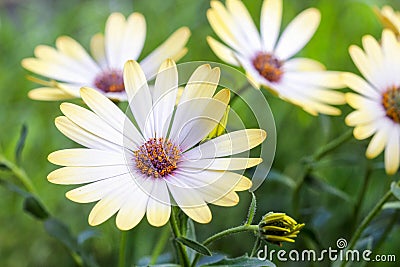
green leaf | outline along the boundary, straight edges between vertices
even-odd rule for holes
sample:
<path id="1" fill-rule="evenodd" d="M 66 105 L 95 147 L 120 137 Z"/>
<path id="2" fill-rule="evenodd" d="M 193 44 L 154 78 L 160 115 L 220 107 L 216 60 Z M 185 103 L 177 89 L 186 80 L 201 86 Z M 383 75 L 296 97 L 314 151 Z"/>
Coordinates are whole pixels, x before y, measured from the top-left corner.
<path id="1" fill-rule="evenodd" d="M 22 151 L 24 147 L 27 135 L 28 132 L 27 127 L 24 123 L 21 129 L 20 136 L 20 137 L 16 146 L 15 155 L 15 159 L 18 166 L 20 164 Z"/>
<path id="2" fill-rule="evenodd" d="M 48 219 L 49 215 L 45 208 L 44 207 L 37 198 L 31 195 L 29 196 L 28 196 L 24 199 L 23 206 L 24 211 L 25 211 L 30 214 L 37 219 L 42 220 Z"/>
<path id="3" fill-rule="evenodd" d="M 58 220 L 54 218 L 49 218 L 44 222 L 44 226 L 47 233 L 58 240 L 63 244 L 70 250 L 76 252 L 78 251 L 78 243 L 75 237 L 71 234 L 70 230 L 65 224 Z"/>
<path id="4" fill-rule="evenodd" d="M 256 207 L 257 203 L 255 194 L 253 193 L 255 192 L 251 192 L 252 196 L 252 200 L 249 207 L 248 214 L 246 222 L 246 225 L 250 225 L 253 221 L 256 211 Z"/>
<path id="5" fill-rule="evenodd" d="M 11 169 L 5 164 L 0 162 L 0 170 L 10 171 L 9 170 Z"/>
<path id="6" fill-rule="evenodd" d="M 77 241 L 79 245 L 83 244 L 86 241 L 90 239 L 99 235 L 98 231 L 90 229 L 88 230 L 82 231 L 77 237 Z"/>
<path id="7" fill-rule="evenodd" d="M 196 238 L 195 227 L 193 221 L 189 218 L 188 217 L 187 224 L 187 228 L 186 237 L 189 239 L 194 240 L 198 239 Z M 191 261 L 193 260 L 196 254 L 196 252 L 192 250 L 188 250 L 187 252 L 188 256 Z"/>
<path id="8" fill-rule="evenodd" d="M 177 237 L 176 240 L 178 242 L 185 246 L 189 247 L 190 248 L 203 255 L 210 256 L 212 255 L 211 251 L 205 246 L 201 244 L 196 241 L 183 237 Z"/>
<path id="9" fill-rule="evenodd" d="M 395 201 L 391 202 L 388 202 L 383 205 L 382 209 L 400 209 L 400 201 Z"/>
<path id="10" fill-rule="evenodd" d="M 280 172 L 273 170 L 271 170 L 268 175 L 267 177 L 268 181 L 276 181 L 285 185 L 289 187 L 290 188 L 294 188 L 296 185 L 295 181 L 290 177 Z"/>
<path id="11" fill-rule="evenodd" d="M 318 191 L 324 191 L 330 194 L 340 198 L 345 201 L 347 202 L 351 202 L 349 195 L 342 191 L 323 181 L 311 175 L 307 175 L 305 179 L 305 182 L 313 188 Z"/>
<path id="12" fill-rule="evenodd" d="M 396 182 L 392 182 L 391 187 L 391 191 L 394 196 L 398 199 L 400 200 L 400 187 Z"/>
<path id="13" fill-rule="evenodd" d="M 204 266 L 225 266 L 236 267 L 234 266 L 241 267 L 258 267 L 267 266 L 276 267 L 276 265 L 270 261 L 268 260 L 261 260 L 257 258 L 251 258 L 246 255 L 240 257 L 231 259 L 227 258 L 226 257 L 219 261 L 212 264 L 206 265 L 201 265 Z"/>

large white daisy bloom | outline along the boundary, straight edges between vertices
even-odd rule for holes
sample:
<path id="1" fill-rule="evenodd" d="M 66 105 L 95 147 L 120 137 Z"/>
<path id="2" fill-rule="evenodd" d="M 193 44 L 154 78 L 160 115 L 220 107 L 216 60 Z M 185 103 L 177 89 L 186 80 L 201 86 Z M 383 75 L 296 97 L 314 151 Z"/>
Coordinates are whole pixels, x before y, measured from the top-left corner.
<path id="1" fill-rule="evenodd" d="M 337 115 L 341 113 L 339 109 L 331 106 L 345 103 L 344 95 L 339 91 L 330 90 L 344 87 L 339 78 L 338 72 L 326 71 L 323 65 L 317 61 L 305 58 L 291 58 L 305 46 L 314 34 L 320 22 L 320 12 L 314 8 L 307 9 L 297 16 L 287 27 L 279 37 L 282 13 L 282 0 L 264 0 L 261 12 L 261 18 L 260 35 L 245 5 L 240 0 L 226 0 L 226 8 L 220 1 L 211 1 L 211 7 L 207 13 L 208 21 L 215 32 L 227 46 L 208 36 L 207 40 L 211 48 L 220 59 L 230 64 L 243 67 L 247 73 L 249 78 L 257 87 L 261 85 L 271 90 L 282 98 L 301 107 L 306 111 L 314 115 L 321 113 L 332 115 Z"/>
<path id="2" fill-rule="evenodd" d="M 350 47 L 349 51 L 353 61 L 366 80 L 352 73 L 345 73 L 341 75 L 346 85 L 357 93 L 346 93 L 346 99 L 349 105 L 356 109 L 346 117 L 346 123 L 350 126 L 354 126 L 354 137 L 361 140 L 373 136 L 366 151 L 367 158 L 373 158 L 377 156 L 384 150 L 385 169 L 388 174 L 395 174 L 399 168 L 400 158 L 400 73 L 400 42 L 392 31 L 388 30 L 384 30 L 382 34 L 381 44 L 371 36 L 364 36 L 362 40 L 364 51 L 359 47 L 354 45 Z"/>
<path id="3" fill-rule="evenodd" d="M 47 177 L 50 182 L 58 184 L 88 184 L 67 192 L 66 197 L 73 201 L 85 203 L 98 201 L 90 213 L 89 218 L 89 225 L 99 225 L 116 213 L 116 226 L 123 231 L 137 226 L 146 213 L 150 225 L 161 226 L 167 222 L 170 216 L 172 204 L 176 204 L 191 218 L 200 223 L 208 223 L 212 216 L 207 203 L 223 206 L 232 206 L 238 203 L 239 199 L 236 191 L 246 190 L 251 187 L 251 180 L 234 171 L 245 169 L 261 163 L 261 158 L 233 157 L 229 156 L 247 151 L 261 143 L 266 137 L 265 131 L 258 129 L 246 129 L 225 134 L 198 145 L 201 141 L 218 123 L 224 114 L 230 97 L 228 88 L 221 90 L 214 96 L 219 79 L 220 72 L 218 68 L 211 69 L 209 65 L 203 65 L 196 69 L 189 80 L 177 106 L 175 107 L 178 85 L 177 67 L 172 60 L 167 60 L 162 65 L 156 78 L 154 88 L 149 89 L 144 72 L 136 61 L 127 61 L 124 70 L 124 80 L 132 114 L 138 127 L 113 103 L 102 94 L 93 89 L 81 88 L 81 97 L 92 111 L 70 103 L 63 103 L 60 108 L 64 115 L 56 119 L 56 126 L 66 136 L 87 148 L 66 149 L 51 153 L 48 158 L 50 162 L 64 167 L 51 172 Z"/>
<path id="4" fill-rule="evenodd" d="M 146 24 L 144 16 L 139 13 L 133 13 L 127 19 L 120 13 L 112 13 L 107 20 L 105 28 L 105 34 L 97 34 L 92 37 L 90 47 L 92 58 L 78 42 L 67 36 L 61 36 L 56 41 L 56 48 L 44 45 L 37 46 L 34 51 L 35 57 L 23 59 L 22 66 L 32 72 L 51 79 L 49 82 L 36 80 L 46 86 L 29 91 L 29 97 L 38 100 L 60 100 L 80 97 L 79 89 L 84 86 L 92 87 L 112 99 L 126 101 L 127 97 L 123 81 L 123 65 L 128 60 L 137 60 L 141 53 L 146 37 Z M 186 54 L 187 50 L 185 46 L 190 35 L 190 30 L 186 27 L 182 27 L 175 32 L 162 44 L 141 61 L 141 66 L 147 78 L 155 74 L 163 61 L 168 58 L 178 60 Z"/>

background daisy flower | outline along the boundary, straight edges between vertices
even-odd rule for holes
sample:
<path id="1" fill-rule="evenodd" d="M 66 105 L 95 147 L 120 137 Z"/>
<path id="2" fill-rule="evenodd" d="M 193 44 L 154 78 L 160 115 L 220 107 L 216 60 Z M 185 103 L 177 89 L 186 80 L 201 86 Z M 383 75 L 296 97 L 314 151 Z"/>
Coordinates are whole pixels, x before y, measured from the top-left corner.
<path id="1" fill-rule="evenodd" d="M 346 93 L 346 99 L 349 105 L 356 109 L 346 117 L 346 123 L 350 126 L 354 126 L 354 137 L 361 140 L 373 136 L 367 148 L 366 155 L 369 159 L 377 156 L 384 150 L 385 169 L 388 174 L 395 174 L 399 168 L 400 156 L 400 78 L 399 74 L 400 68 L 400 43 L 393 32 L 389 30 L 383 30 L 381 44 L 371 36 L 364 36 L 362 40 L 364 51 L 359 47 L 354 45 L 349 49 L 352 60 L 366 80 L 352 73 L 345 73 L 341 75 L 346 85 L 357 93 Z"/>
<path id="2" fill-rule="evenodd" d="M 176 203 L 189 217 L 200 223 L 208 223 L 212 216 L 207 203 L 223 206 L 234 206 L 240 199 L 235 191 L 248 190 L 252 184 L 248 178 L 232 171 L 245 169 L 261 163 L 261 158 L 228 158 L 226 157 L 246 151 L 260 144 L 266 137 L 265 131 L 258 129 L 250 129 L 231 132 L 197 145 L 219 123 L 225 112 L 230 96 L 229 89 L 223 89 L 214 95 L 219 79 L 220 72 L 218 68 L 211 69 L 209 65 L 202 65 L 192 74 L 175 110 L 175 104 L 178 87 L 178 76 L 176 64 L 172 60 L 168 60 L 161 66 L 155 81 L 155 87 L 149 90 L 144 72 L 136 61 L 127 61 L 124 70 L 124 79 L 127 95 L 131 100 L 130 109 L 138 126 L 138 129 L 118 107 L 98 91 L 88 88 L 81 88 L 81 97 L 92 111 L 70 103 L 63 103 L 60 108 L 64 115 L 56 119 L 56 126 L 66 136 L 87 148 L 66 149 L 54 152 L 48 156 L 49 162 L 66 167 L 55 170 L 47 176 L 49 181 L 58 184 L 88 184 L 68 192 L 65 196 L 76 202 L 85 203 L 98 201 L 90 213 L 88 222 L 92 225 L 99 225 L 116 213 L 116 226 L 122 230 L 128 230 L 137 225 L 145 215 L 152 226 L 162 226 L 168 221 L 171 211 L 171 205 Z"/>
<path id="3" fill-rule="evenodd" d="M 384 27 L 385 27 L 391 30 L 398 36 L 400 35 L 400 12 L 396 11 L 394 11 L 392 7 L 385 5 L 387 6 L 383 6 L 380 10 L 379 8 L 375 8 L 374 10 L 378 17 L 381 21 Z"/>
<path id="4" fill-rule="evenodd" d="M 339 109 L 331 106 L 345 103 L 344 95 L 332 89 L 343 88 L 338 72 L 325 71 L 323 65 L 315 60 L 304 58 L 291 58 L 305 46 L 314 34 L 320 22 L 320 12 L 314 8 L 307 9 L 298 15 L 285 29 L 278 40 L 282 14 L 282 0 L 264 0 L 261 12 L 261 35 L 258 31 L 249 13 L 243 3 L 238 0 L 226 0 L 226 8 L 220 1 L 211 1 L 211 8 L 207 13 L 208 20 L 214 31 L 228 46 L 221 43 L 211 37 L 207 37 L 208 44 L 217 56 L 222 60 L 230 64 L 243 67 L 251 81 L 258 87 L 261 85 L 271 90 L 283 99 L 301 107 L 306 111 L 314 115 L 321 113 L 332 115 L 337 115 L 341 113 Z"/>
<path id="5" fill-rule="evenodd" d="M 78 42 L 67 36 L 61 36 L 56 41 L 56 48 L 44 45 L 37 46 L 34 51 L 35 57 L 23 59 L 22 66 L 28 70 L 53 80 L 48 82 L 35 79 L 34 80 L 46 86 L 29 91 L 29 97 L 36 100 L 59 100 L 79 97 L 79 89 L 84 86 L 89 86 L 103 93 L 109 98 L 123 101 L 127 99 L 123 81 L 123 65 L 128 60 L 137 60 L 141 53 L 146 37 L 146 24 L 144 16 L 139 13 L 133 13 L 127 19 L 120 13 L 112 13 L 107 20 L 105 28 L 105 34 L 97 34 L 92 37 L 90 47 L 92 58 Z M 186 54 L 187 50 L 185 46 L 190 35 L 190 30 L 185 26 L 176 31 L 162 44 L 141 61 L 141 66 L 147 78 L 155 74 L 162 62 L 167 58 L 178 60 Z"/>

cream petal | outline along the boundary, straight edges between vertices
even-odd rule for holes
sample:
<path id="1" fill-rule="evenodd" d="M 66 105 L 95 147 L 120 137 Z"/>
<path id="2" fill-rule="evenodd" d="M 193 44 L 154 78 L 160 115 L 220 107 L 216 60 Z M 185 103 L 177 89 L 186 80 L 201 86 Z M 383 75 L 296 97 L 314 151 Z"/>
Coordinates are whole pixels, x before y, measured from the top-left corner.
<path id="1" fill-rule="evenodd" d="M 207 36 L 207 42 L 212 50 L 217 56 L 219 58 L 223 61 L 227 63 L 235 66 L 239 66 L 240 64 L 235 57 L 233 50 L 232 50 L 228 47 L 217 41 L 213 38 L 209 36 Z"/>
<path id="2" fill-rule="evenodd" d="M 132 178 L 128 175 L 123 175 L 110 178 L 97 181 L 71 190 L 66 193 L 66 197 L 72 201 L 79 203 L 88 203 L 97 201 L 101 199 L 110 193 L 121 188 L 125 188 L 131 186 L 136 186 L 132 182 Z"/>
<path id="3" fill-rule="evenodd" d="M 368 138 L 374 134 L 377 130 L 377 127 L 375 123 L 369 123 L 365 124 L 358 125 L 354 128 L 353 133 L 354 137 L 359 140 L 362 140 Z"/>
<path id="4" fill-rule="evenodd" d="M 391 30 L 385 29 L 382 33 L 382 40 L 381 38 L 382 46 L 383 60 L 384 68 L 380 70 L 376 67 L 375 69 L 376 75 L 382 76 L 381 79 L 382 79 L 381 90 L 385 90 L 389 87 L 395 85 L 393 84 L 398 84 L 398 74 L 400 71 L 400 44 L 395 34 Z"/>
<path id="5" fill-rule="evenodd" d="M 346 124 L 350 126 L 357 126 L 355 125 L 370 123 L 384 117 L 381 113 L 382 112 L 376 112 L 375 110 L 371 109 L 360 109 L 354 111 L 348 115 L 345 119 Z"/>
<path id="6" fill-rule="evenodd" d="M 229 207 L 237 205 L 239 202 L 239 197 L 237 193 L 233 191 L 231 191 L 222 197 L 218 199 L 211 202 L 209 203 L 220 206 Z"/>
<path id="7" fill-rule="evenodd" d="M 227 10 L 231 13 L 232 19 L 236 22 L 236 26 L 238 26 L 241 30 L 241 34 L 246 41 L 248 46 L 249 46 L 254 50 L 258 51 L 262 50 L 262 47 L 259 33 L 248 11 L 242 1 L 236 0 L 227 0 L 226 3 Z"/>
<path id="8" fill-rule="evenodd" d="M 152 225 L 158 227 L 165 225 L 168 221 L 170 217 L 171 211 L 171 206 L 169 197 L 169 193 L 168 189 L 164 180 L 159 179 L 155 179 L 153 189 L 150 197 L 148 201 L 147 209 L 146 213 L 148 222 Z"/>
<path id="9" fill-rule="evenodd" d="M 57 101 L 70 99 L 75 98 L 75 96 L 67 93 L 62 90 L 56 88 L 46 87 L 40 87 L 42 88 L 37 88 L 32 90 L 28 92 L 28 97 L 34 100 L 51 101 Z"/>
<path id="10" fill-rule="evenodd" d="M 400 128 L 398 124 L 393 124 L 391 131 L 390 131 L 388 140 L 386 145 L 384 159 L 385 163 L 385 167 L 387 174 L 392 175 L 396 173 L 399 168 L 400 160 Z"/>
<path id="11" fill-rule="evenodd" d="M 131 150 L 136 149 L 138 145 L 138 141 L 134 142 L 128 138 L 124 138 L 124 134 L 116 130 L 94 113 L 86 109 L 74 104 L 70 103 L 63 103 L 59 106 L 64 115 L 68 117 L 69 119 L 80 127 L 87 131 L 108 141 L 116 144 L 122 147 L 126 147 Z"/>
<path id="12" fill-rule="evenodd" d="M 224 114 L 229 100 L 229 90 L 225 90 L 226 96 L 226 101 L 224 102 L 210 98 L 198 98 L 180 103 L 177 108 L 170 133 L 170 138 L 172 142 L 179 145 L 181 151 L 185 151 L 202 140 L 208 133 L 216 127 Z"/>
<path id="13" fill-rule="evenodd" d="M 107 66 L 107 59 L 105 53 L 105 39 L 103 34 L 99 33 L 94 35 L 91 39 L 90 46 L 90 50 L 93 57 L 102 69 L 105 69 Z"/>
<path id="14" fill-rule="evenodd" d="M 65 166 L 78 167 L 102 166 L 125 165 L 125 159 L 124 154 L 120 153 L 120 154 L 114 152 L 108 151 L 104 151 L 95 149 L 72 148 L 74 149 L 67 149 L 56 151 L 48 155 L 48 160 L 55 165 Z"/>
<path id="15" fill-rule="evenodd" d="M 144 139 L 136 128 L 127 116 L 110 100 L 102 94 L 94 89 L 88 88 L 82 88 L 80 92 L 81 92 L 81 96 L 85 103 L 102 119 L 112 127 L 116 130 L 122 134 L 132 142 L 138 146 L 144 143 Z M 129 149 L 135 149 L 134 147 Z"/>
<path id="16" fill-rule="evenodd" d="M 153 77 L 156 73 L 159 67 L 167 58 L 171 58 L 175 61 L 182 57 L 186 49 L 184 48 L 191 34 L 189 28 L 183 27 L 175 31 L 171 36 L 152 52 L 142 60 L 140 64 L 147 78 Z"/>
<path id="17" fill-rule="evenodd" d="M 92 209 L 88 217 L 88 221 L 91 226 L 95 226 L 100 224 L 106 221 L 118 211 L 126 200 L 131 192 L 129 192 L 129 186 L 124 188 L 120 188 L 116 190 L 111 192 L 99 201 Z"/>
<path id="18" fill-rule="evenodd" d="M 89 183 L 130 173 L 130 171 L 127 166 L 121 165 L 119 166 L 114 166 L 84 167 L 65 167 L 57 169 L 51 172 L 46 178 L 51 182 L 57 184 L 80 184 Z"/>
<path id="19" fill-rule="evenodd" d="M 83 146 L 90 148 L 102 150 L 109 150 L 117 152 L 121 152 L 121 147 L 113 143 L 95 135 L 83 129 L 71 121 L 71 120 L 64 116 L 60 116 L 55 119 L 55 124 L 58 130 L 70 139 Z"/>
<path id="20" fill-rule="evenodd" d="M 252 185 L 252 181 L 248 178 L 244 176 L 241 176 L 241 179 L 236 186 L 235 185 L 234 191 L 244 191 L 250 189 Z"/>
<path id="21" fill-rule="evenodd" d="M 200 66 L 194 71 L 186 85 L 182 95 L 180 99 L 180 103 L 191 100 L 196 98 L 205 97 L 211 98 L 214 94 L 219 82 L 220 76 L 220 70 L 218 67 L 211 69 L 211 67 L 208 63 Z"/>
<path id="22" fill-rule="evenodd" d="M 169 129 L 170 123 L 174 109 L 177 95 L 178 85 L 178 73 L 176 65 L 174 61 L 169 59 L 164 61 L 160 68 L 156 78 L 154 89 L 152 93 L 153 99 L 153 108 L 154 120 L 155 132 L 156 136 L 166 136 Z"/>
<path id="23" fill-rule="evenodd" d="M 285 62 L 283 66 L 283 71 L 286 72 L 295 72 L 314 71 L 321 71 L 325 70 L 325 66 L 321 63 L 315 60 L 310 59 L 306 58 L 293 58 L 286 61 Z"/>
<path id="24" fill-rule="evenodd" d="M 274 50 L 276 42 L 278 38 L 280 30 L 282 14 L 282 0 L 264 0 L 261 11 L 260 25 L 260 29 L 264 48 L 267 52 L 271 52 Z"/>
<path id="25" fill-rule="evenodd" d="M 154 117 L 152 111 L 152 100 L 149 88 L 147 83 L 146 78 L 139 64 L 135 61 L 130 60 L 125 63 L 124 72 L 124 77 L 125 89 L 127 93 L 129 101 L 130 108 L 135 119 L 145 139 L 147 139 L 150 137 L 154 137 Z"/>
<path id="26" fill-rule="evenodd" d="M 78 42 L 71 38 L 67 36 L 62 36 L 56 39 L 56 46 L 60 52 L 75 60 L 79 62 L 79 64 L 85 66 L 85 69 L 91 73 L 96 73 L 100 72 L 100 68 L 99 67 L 86 51 Z"/>
<path id="27" fill-rule="evenodd" d="M 341 78 L 344 84 L 345 84 L 350 88 L 356 92 L 370 98 L 371 99 L 379 99 L 380 95 L 376 89 L 359 76 L 352 73 L 341 73 Z"/>
<path id="28" fill-rule="evenodd" d="M 131 229 L 137 225 L 141 221 L 145 214 L 147 205 L 148 205 L 149 196 L 147 191 L 152 184 L 147 183 L 145 191 L 140 188 L 136 190 L 131 192 L 128 196 L 126 200 L 123 204 L 116 217 L 116 223 L 117 227 L 121 230 L 127 230 Z"/>
<path id="29" fill-rule="evenodd" d="M 126 22 L 125 30 L 123 38 L 121 44 L 120 43 L 121 54 L 119 66 L 123 66 L 124 63 L 128 60 L 137 60 L 140 55 L 145 41 L 146 35 L 146 24 L 145 19 L 143 15 L 135 12 L 129 16 Z"/>
<path id="30" fill-rule="evenodd" d="M 345 95 L 347 103 L 352 107 L 356 109 L 373 109 L 376 111 L 374 112 L 384 113 L 384 109 L 381 103 L 377 103 L 376 100 L 371 100 L 370 98 L 362 96 L 357 94 L 351 93 L 346 93 Z"/>
<path id="31" fill-rule="evenodd" d="M 222 157 L 237 154 L 242 152 L 247 151 L 257 146 L 265 140 L 267 134 L 264 130 L 258 129 L 245 129 L 225 134 L 210 140 L 184 153 L 183 156 L 186 159 L 195 160 L 193 159 L 209 158 Z"/>
<path id="32" fill-rule="evenodd" d="M 124 41 L 124 37 L 126 30 L 126 21 L 124 16 L 120 13 L 112 13 L 107 20 L 105 30 L 105 52 L 109 68 L 120 69 L 121 67 L 121 61 L 123 50 L 122 52 L 121 45 Z"/>
<path id="33" fill-rule="evenodd" d="M 180 168 L 186 168 L 199 169 L 206 170 L 204 169 L 213 170 L 240 170 L 253 167 L 263 162 L 261 158 L 217 158 L 215 159 L 200 159 L 191 161 L 187 160 L 178 163 Z"/>
<path id="34" fill-rule="evenodd" d="M 308 85 L 337 89 L 343 88 L 345 85 L 341 78 L 341 72 L 333 71 L 308 71 L 304 72 L 290 72 L 284 74 L 284 78 L 288 83 Z"/>
<path id="35" fill-rule="evenodd" d="M 383 122 L 382 120 L 382 122 L 376 133 L 372 138 L 367 148 L 366 152 L 366 156 L 369 158 L 374 158 L 380 154 L 382 152 L 386 145 L 388 141 L 389 133 L 391 126 L 391 122 Z"/>
<path id="36" fill-rule="evenodd" d="M 307 44 L 314 34 L 317 29 L 319 25 L 321 16 L 319 11 L 314 8 L 310 8 L 305 10 L 298 15 L 293 19 L 287 27 L 282 34 L 276 47 L 275 54 L 280 60 L 285 60 L 289 58 L 295 54 L 303 48 Z"/>

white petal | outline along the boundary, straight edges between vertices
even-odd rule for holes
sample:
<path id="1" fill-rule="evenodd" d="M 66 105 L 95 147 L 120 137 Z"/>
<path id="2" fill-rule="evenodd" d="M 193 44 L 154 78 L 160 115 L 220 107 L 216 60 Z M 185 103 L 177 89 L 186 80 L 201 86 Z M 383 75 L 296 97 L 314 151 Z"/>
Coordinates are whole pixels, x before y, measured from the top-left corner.
<path id="1" fill-rule="evenodd" d="M 104 151 L 96 149 L 91 149 L 76 148 L 72 149 L 67 149 L 56 151 L 48 155 L 48 159 L 51 163 L 62 166 L 74 166 L 78 167 L 93 166 L 104 166 L 121 165 L 125 165 L 125 159 L 124 154 L 107 151 Z"/>
<path id="2" fill-rule="evenodd" d="M 135 61 L 129 61 L 125 63 L 124 72 L 124 77 L 125 89 L 127 93 L 129 101 L 130 108 L 135 119 L 142 133 L 146 139 L 150 137 L 154 137 L 154 119 L 152 111 L 152 101 L 151 96 L 147 82 L 144 74 L 139 64 Z"/>
<path id="3" fill-rule="evenodd" d="M 62 90 L 56 88 L 44 87 L 40 87 L 42 88 L 37 88 L 32 90 L 28 92 L 28 97 L 34 100 L 50 101 L 54 101 L 65 100 L 75 98 L 75 96 L 67 93 Z"/>
<path id="4" fill-rule="evenodd" d="M 215 205 L 229 207 L 237 205 L 239 202 L 239 197 L 237 193 L 233 191 L 228 193 L 227 194 L 220 198 L 211 202 L 210 203 Z"/>
<path id="5" fill-rule="evenodd" d="M 321 87 L 332 88 L 337 89 L 345 87 L 345 85 L 341 79 L 341 72 L 331 71 L 307 71 L 303 72 L 295 72 L 285 73 L 285 78 L 289 83 L 309 85 Z"/>
<path id="6" fill-rule="evenodd" d="M 400 71 L 400 44 L 396 36 L 391 30 L 385 29 L 382 33 L 382 52 L 384 56 L 383 61 L 384 67 L 380 72 L 378 68 L 375 69 L 376 75 L 379 75 L 382 80 L 382 85 L 381 89 L 385 90 L 389 87 L 399 83 L 398 74 Z"/>
<path id="7" fill-rule="evenodd" d="M 315 60 L 307 58 L 293 58 L 286 61 L 285 62 L 283 66 L 283 71 L 286 72 L 295 72 L 314 71 L 321 71 L 325 70 L 325 66 L 321 63 Z"/>
<path id="8" fill-rule="evenodd" d="M 152 94 L 153 98 L 153 109 L 155 129 L 155 133 L 157 137 L 165 137 L 169 129 L 170 123 L 174 109 L 175 104 L 177 95 L 178 83 L 178 73 L 176 65 L 174 61 L 168 58 L 161 66 L 156 79 L 154 89 Z"/>
<path id="9" fill-rule="evenodd" d="M 282 13 L 282 0 L 264 0 L 262 5 L 260 23 L 261 32 L 264 48 L 268 52 L 273 52 L 274 48 L 279 35 L 281 23 Z"/>
<path id="10" fill-rule="evenodd" d="M 168 221 L 170 217 L 171 211 L 171 206 L 169 197 L 169 193 L 168 189 L 164 180 L 160 179 L 156 179 L 152 182 L 154 182 L 153 190 L 151 191 L 151 195 L 148 202 L 146 216 L 147 214 L 147 219 L 150 224 L 157 227 L 165 225 Z"/>
<path id="11" fill-rule="evenodd" d="M 81 97 L 90 108 L 102 119 L 106 122 L 112 127 L 134 143 L 140 146 L 144 142 L 143 138 L 130 120 L 114 103 L 102 94 L 93 89 L 89 88 L 81 88 Z"/>
<path id="12" fill-rule="evenodd" d="M 361 124 L 366 124 L 375 121 L 384 117 L 381 112 L 377 112 L 373 109 L 360 109 L 354 111 L 348 115 L 345 119 L 346 124 L 350 126 L 355 126 Z"/>
<path id="13" fill-rule="evenodd" d="M 120 45 L 121 52 L 121 56 L 119 66 L 123 66 L 124 63 L 128 60 L 137 60 L 142 50 L 145 41 L 146 35 L 146 24 L 145 19 L 143 15 L 139 13 L 132 13 L 128 18 L 126 22 L 124 35 L 122 43 Z"/>
<path id="14" fill-rule="evenodd" d="M 253 50 L 260 51 L 262 48 L 260 37 L 259 33 L 248 11 L 242 2 L 238 0 L 226 0 L 226 6 L 236 24 L 236 26 L 240 28 L 241 34 L 246 42 L 248 46 L 250 46 Z"/>
<path id="15" fill-rule="evenodd" d="M 179 168 L 189 168 L 205 170 L 205 169 L 214 170 L 240 170 L 252 167 L 257 165 L 262 162 L 262 158 L 218 158 L 214 159 L 206 159 L 190 160 L 192 161 L 186 160 L 178 163 Z"/>
<path id="16" fill-rule="evenodd" d="M 84 167 L 65 167 L 57 169 L 50 173 L 46 178 L 51 182 L 57 184 L 81 184 L 93 182 L 122 175 L 125 174 L 129 174 L 130 171 L 127 166 L 123 165 L 118 166 L 114 166 Z"/>
<path id="17" fill-rule="evenodd" d="M 303 48 L 307 44 L 314 34 L 317 29 L 320 22 L 320 12 L 314 8 L 310 8 L 300 13 L 297 17 L 293 19 L 287 27 L 282 34 L 278 43 L 276 47 L 275 55 L 281 60 L 285 60 L 289 58 L 295 54 Z"/>
<path id="18" fill-rule="evenodd" d="M 180 104 L 179 104 L 175 115 L 170 134 L 172 143 L 179 144 L 181 151 L 185 151 L 200 141 L 212 130 L 216 127 L 224 114 L 226 109 L 227 103 L 221 102 L 221 101 L 209 98 L 197 98 Z M 227 101 L 229 101 L 229 89 L 225 92 L 228 94 Z"/>
<path id="19" fill-rule="evenodd" d="M 211 98 L 214 94 L 219 82 L 220 76 L 220 70 L 218 67 L 211 69 L 210 64 L 204 64 L 199 67 L 194 71 L 186 85 L 182 95 L 180 99 L 180 103 L 196 98 L 205 97 Z"/>
<path id="20" fill-rule="evenodd" d="M 107 65 L 107 61 L 105 53 L 105 44 L 104 35 L 100 33 L 94 35 L 91 39 L 90 46 L 90 50 L 92 55 L 102 69 L 105 69 Z"/>
<path id="21" fill-rule="evenodd" d="M 185 46 L 191 34 L 189 28 L 183 27 L 177 30 L 165 41 L 151 53 L 147 57 L 142 60 L 140 64 L 147 78 L 150 78 L 154 76 L 162 62 L 169 58 L 171 58 L 176 61 L 180 59 L 185 53 Z"/>
<path id="22" fill-rule="evenodd" d="M 376 123 L 369 123 L 365 124 L 358 125 L 354 128 L 353 133 L 354 137 L 359 140 L 362 140 L 367 138 L 373 135 L 377 130 L 377 128 Z"/>
<path id="23" fill-rule="evenodd" d="M 210 47 L 215 54 L 223 61 L 227 63 L 235 66 L 239 66 L 239 63 L 235 57 L 233 50 L 232 50 L 228 47 L 217 41 L 213 38 L 209 36 L 207 36 L 207 41 Z"/>
<path id="24" fill-rule="evenodd" d="M 386 145 L 385 152 L 384 161 L 385 159 L 385 166 L 386 172 L 390 175 L 392 175 L 396 173 L 399 168 L 400 160 L 400 128 L 398 124 L 393 124 L 391 131 L 389 134 L 389 138 Z"/>
<path id="25" fill-rule="evenodd" d="M 209 158 L 222 157 L 237 154 L 242 152 L 247 151 L 263 142 L 267 135 L 265 131 L 260 129 L 244 129 L 246 130 L 241 130 L 222 135 L 206 142 L 184 153 L 183 156 L 186 159 L 191 159 L 191 160 L 203 158 Z"/>
<path id="26" fill-rule="evenodd" d="M 380 154 L 383 150 L 387 144 L 390 131 L 391 127 L 391 122 L 386 122 L 382 121 L 382 122 L 376 133 L 372 138 L 369 144 L 366 152 L 366 156 L 369 158 L 374 158 Z"/>
<path id="27" fill-rule="evenodd" d="M 120 13 L 112 13 L 107 20 L 105 30 L 105 49 L 108 65 L 110 68 L 119 69 L 121 68 L 121 61 L 123 50 L 122 52 L 121 45 L 123 42 L 126 29 L 126 21 L 124 16 Z"/>
<path id="28" fill-rule="evenodd" d="M 359 76 L 352 73 L 341 73 L 341 78 L 344 83 L 350 88 L 356 92 L 372 99 L 379 99 L 380 95 L 376 89 Z"/>

